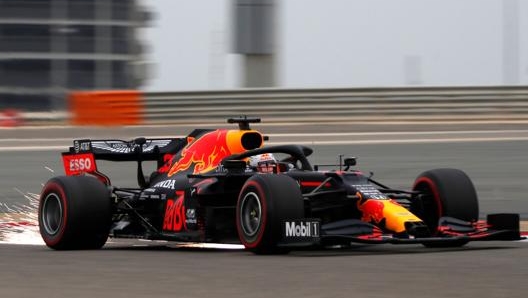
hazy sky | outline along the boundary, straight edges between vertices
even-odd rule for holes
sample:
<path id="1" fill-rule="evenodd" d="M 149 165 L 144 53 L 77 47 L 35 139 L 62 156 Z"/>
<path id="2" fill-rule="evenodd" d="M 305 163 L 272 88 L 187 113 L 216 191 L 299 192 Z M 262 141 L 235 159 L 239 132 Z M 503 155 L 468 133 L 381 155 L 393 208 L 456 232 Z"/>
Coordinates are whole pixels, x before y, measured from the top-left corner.
<path id="1" fill-rule="evenodd" d="M 276 0 L 278 10 L 277 73 L 279 87 L 351 87 L 374 86 L 404 86 L 410 80 L 405 74 L 406 61 L 412 65 L 410 73 L 424 85 L 499 85 L 503 83 L 502 69 L 503 49 L 502 24 L 502 0 Z M 233 0 L 142 0 L 154 12 L 155 18 L 145 35 L 150 51 L 147 57 L 152 64 L 147 90 L 167 91 L 234 88 L 240 87 L 240 56 L 231 52 Z M 523 51 L 528 48 L 528 34 L 523 34 L 528 25 L 528 4 L 520 0 L 520 44 L 519 83 L 528 83 L 528 56 Z"/>

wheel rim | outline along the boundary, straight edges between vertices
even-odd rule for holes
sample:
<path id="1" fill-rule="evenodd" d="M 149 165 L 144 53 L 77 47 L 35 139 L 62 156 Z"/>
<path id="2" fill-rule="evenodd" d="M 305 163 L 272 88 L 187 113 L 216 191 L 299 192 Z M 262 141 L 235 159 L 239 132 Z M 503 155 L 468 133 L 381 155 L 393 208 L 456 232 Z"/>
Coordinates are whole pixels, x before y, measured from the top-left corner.
<path id="1" fill-rule="evenodd" d="M 243 231 L 246 236 L 251 237 L 255 236 L 259 230 L 262 222 L 262 207 L 259 198 L 257 194 L 253 192 L 248 192 L 244 197 L 241 204 L 241 209 L 240 218 L 241 226 Z"/>
<path id="2" fill-rule="evenodd" d="M 55 235 L 59 231 L 62 224 L 63 215 L 63 211 L 61 201 L 57 194 L 51 193 L 45 197 L 42 210 L 42 220 L 43 226 L 47 234 L 51 235 Z"/>

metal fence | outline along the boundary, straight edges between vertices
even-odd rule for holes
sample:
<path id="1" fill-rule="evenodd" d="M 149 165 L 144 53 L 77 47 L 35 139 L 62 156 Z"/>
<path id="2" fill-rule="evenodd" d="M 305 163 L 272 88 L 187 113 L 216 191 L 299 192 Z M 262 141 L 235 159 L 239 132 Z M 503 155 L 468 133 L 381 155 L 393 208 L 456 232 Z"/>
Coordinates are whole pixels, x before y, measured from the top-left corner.
<path id="1" fill-rule="evenodd" d="M 226 118 L 240 115 L 257 116 L 267 123 L 290 122 L 327 122 L 376 121 L 380 122 L 395 121 L 485 121 L 493 120 L 504 121 L 528 121 L 528 86 L 475 86 L 471 87 L 422 87 L 376 88 L 288 89 L 276 88 L 172 92 L 146 92 L 141 94 L 140 98 L 142 109 L 143 124 L 224 123 Z M 24 113 L 25 123 L 34 124 L 57 122 L 67 123 L 72 118 L 68 111 L 55 111 L 40 113 Z"/>
<path id="2" fill-rule="evenodd" d="M 190 123 L 206 121 L 221 121 L 229 116 L 242 115 L 259 116 L 268 122 L 287 121 L 299 122 L 336 121 L 391 121 L 414 120 L 422 121 L 443 120 L 528 120 L 528 87 L 520 86 L 474 86 L 472 87 L 412 87 L 390 88 L 344 88 L 322 89 L 252 89 L 213 91 L 175 92 L 152 92 L 144 94 L 145 116 L 146 123 Z"/>

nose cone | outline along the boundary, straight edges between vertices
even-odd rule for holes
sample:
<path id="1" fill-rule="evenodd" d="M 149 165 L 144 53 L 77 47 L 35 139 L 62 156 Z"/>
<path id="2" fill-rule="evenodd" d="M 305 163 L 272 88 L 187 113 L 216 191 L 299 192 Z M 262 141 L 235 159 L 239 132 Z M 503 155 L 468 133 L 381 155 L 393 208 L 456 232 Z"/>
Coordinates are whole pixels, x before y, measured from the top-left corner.
<path id="1" fill-rule="evenodd" d="M 399 204 L 395 201 L 390 199 L 369 199 L 358 206 L 359 209 L 362 213 L 362 221 L 369 222 L 376 224 L 380 224 L 384 220 L 385 225 L 384 228 L 393 232 L 400 233 L 406 232 L 406 222 L 421 223 L 422 221 L 416 216 L 404 207 Z"/>

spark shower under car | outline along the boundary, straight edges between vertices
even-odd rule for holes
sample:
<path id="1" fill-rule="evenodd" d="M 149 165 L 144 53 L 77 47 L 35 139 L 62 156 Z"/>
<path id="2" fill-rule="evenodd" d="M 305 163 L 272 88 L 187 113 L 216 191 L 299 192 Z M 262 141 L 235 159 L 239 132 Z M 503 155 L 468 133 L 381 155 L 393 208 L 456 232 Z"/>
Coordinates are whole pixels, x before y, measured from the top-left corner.
<path id="1" fill-rule="evenodd" d="M 39 200 L 39 194 L 25 193 L 20 192 L 28 202 L 27 204 L 18 204 L 10 207 L 3 203 L 0 203 L 0 214 L 2 215 L 0 219 L 0 243 L 15 244 L 38 245 L 43 245 L 45 244 L 39 233 L 38 224 L 37 212 Z"/>

